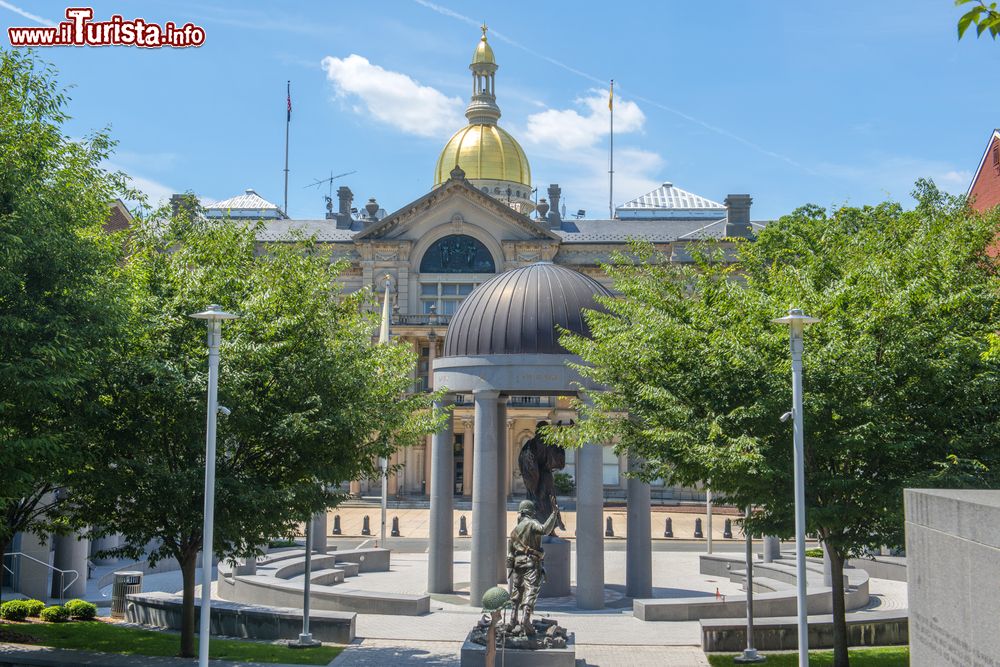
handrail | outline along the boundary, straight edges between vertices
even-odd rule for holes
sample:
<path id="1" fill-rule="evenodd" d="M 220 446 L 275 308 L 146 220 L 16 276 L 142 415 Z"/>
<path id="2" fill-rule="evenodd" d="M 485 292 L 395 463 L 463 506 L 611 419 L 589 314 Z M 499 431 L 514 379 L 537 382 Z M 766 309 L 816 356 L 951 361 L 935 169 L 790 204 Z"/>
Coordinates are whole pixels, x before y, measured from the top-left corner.
<path id="1" fill-rule="evenodd" d="M 59 597 L 60 601 L 64 598 L 66 590 L 74 584 L 79 578 L 80 574 L 76 569 L 63 570 L 26 553 L 22 552 L 10 552 L 2 554 L 2 557 L 18 557 L 26 558 L 47 568 L 60 574 L 61 582 L 65 583 L 65 575 L 72 573 L 74 576 L 70 582 L 61 587 Z M 15 574 L 11 570 L 11 575 Z"/>

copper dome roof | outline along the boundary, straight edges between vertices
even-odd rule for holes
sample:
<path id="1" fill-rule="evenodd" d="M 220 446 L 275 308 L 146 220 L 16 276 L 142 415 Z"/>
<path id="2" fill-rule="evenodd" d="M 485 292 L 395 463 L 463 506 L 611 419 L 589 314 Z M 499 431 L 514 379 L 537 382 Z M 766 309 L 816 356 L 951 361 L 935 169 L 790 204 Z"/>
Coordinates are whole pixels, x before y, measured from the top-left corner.
<path id="1" fill-rule="evenodd" d="M 583 309 L 606 310 L 595 300 L 595 296 L 612 296 L 611 292 L 597 281 L 569 268 L 543 262 L 502 273 L 477 287 L 463 302 L 449 324 L 444 347 L 444 356 L 466 356 L 524 354 L 569 354 L 558 342 L 559 328 L 589 336 L 589 328 L 584 320 Z"/>

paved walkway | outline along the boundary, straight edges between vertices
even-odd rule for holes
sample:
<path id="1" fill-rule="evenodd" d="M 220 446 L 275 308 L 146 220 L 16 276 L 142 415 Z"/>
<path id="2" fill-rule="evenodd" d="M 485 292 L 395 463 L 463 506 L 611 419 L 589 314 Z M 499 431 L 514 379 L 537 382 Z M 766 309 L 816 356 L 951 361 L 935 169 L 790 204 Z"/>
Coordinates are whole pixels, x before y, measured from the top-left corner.
<path id="1" fill-rule="evenodd" d="M 11 664 L 21 667 L 188 667 L 199 664 L 197 658 L 186 659 L 180 658 L 121 655 L 114 654 L 58 649 L 47 647 L 6 644 L 0 643 L 0 665 Z M 301 667 L 280 663 L 239 662 L 216 660 L 211 660 L 211 667 Z"/>

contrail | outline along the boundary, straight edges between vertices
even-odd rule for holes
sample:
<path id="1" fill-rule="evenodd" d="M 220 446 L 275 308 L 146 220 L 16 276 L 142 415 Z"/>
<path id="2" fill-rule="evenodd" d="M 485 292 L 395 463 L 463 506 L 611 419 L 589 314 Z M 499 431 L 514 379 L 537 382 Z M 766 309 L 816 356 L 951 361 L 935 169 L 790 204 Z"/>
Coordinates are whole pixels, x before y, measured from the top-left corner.
<path id="1" fill-rule="evenodd" d="M 672 107 L 640 95 L 632 95 L 632 98 L 671 113 L 703 128 L 736 141 L 756 151 L 789 164 L 810 173 L 814 172 L 792 158 L 765 148 L 726 129 L 715 126 Z M 501 41 L 585 79 L 600 85 L 607 85 L 608 80 L 599 78 L 539 52 L 491 28 L 490 33 Z M 451 9 L 427 0 L 413 0 L 418 4 L 440 14 L 463 22 L 472 26 L 479 27 L 479 22 Z"/>
<path id="2" fill-rule="evenodd" d="M 44 26 L 55 26 L 57 23 L 33 14 L 3 0 L 0 0 L 0 8 L 4 8 L 21 16 Z"/>

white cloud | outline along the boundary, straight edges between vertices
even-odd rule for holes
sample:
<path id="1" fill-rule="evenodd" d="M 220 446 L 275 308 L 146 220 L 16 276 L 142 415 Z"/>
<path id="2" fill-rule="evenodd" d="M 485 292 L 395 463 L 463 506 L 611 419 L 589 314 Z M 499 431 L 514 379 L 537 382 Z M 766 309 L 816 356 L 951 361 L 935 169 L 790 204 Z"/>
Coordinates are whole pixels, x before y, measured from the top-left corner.
<path id="1" fill-rule="evenodd" d="M 21 8 L 3 0 L 0 0 L 0 8 L 6 9 L 32 21 L 44 26 L 56 26 L 55 22 L 40 16 L 31 13 Z"/>
<path id="2" fill-rule="evenodd" d="M 449 97 L 433 87 L 422 85 L 405 74 L 387 70 L 356 54 L 352 54 L 345 58 L 325 57 L 321 63 L 338 98 L 350 99 L 348 103 L 352 110 L 360 115 L 368 114 L 378 121 L 410 134 L 428 137 L 446 136 L 464 124 L 461 114 L 463 103 L 459 97 Z"/>
<path id="3" fill-rule="evenodd" d="M 526 138 L 529 142 L 540 145 L 551 145 L 561 150 L 575 150 L 593 146 L 610 133 L 610 112 L 608 108 L 608 92 L 591 88 L 587 97 L 575 99 L 575 106 L 583 108 L 583 114 L 573 108 L 565 109 L 550 109 L 528 116 Z M 615 135 L 641 131 L 645 121 L 645 115 L 635 102 L 615 97 Z"/>

